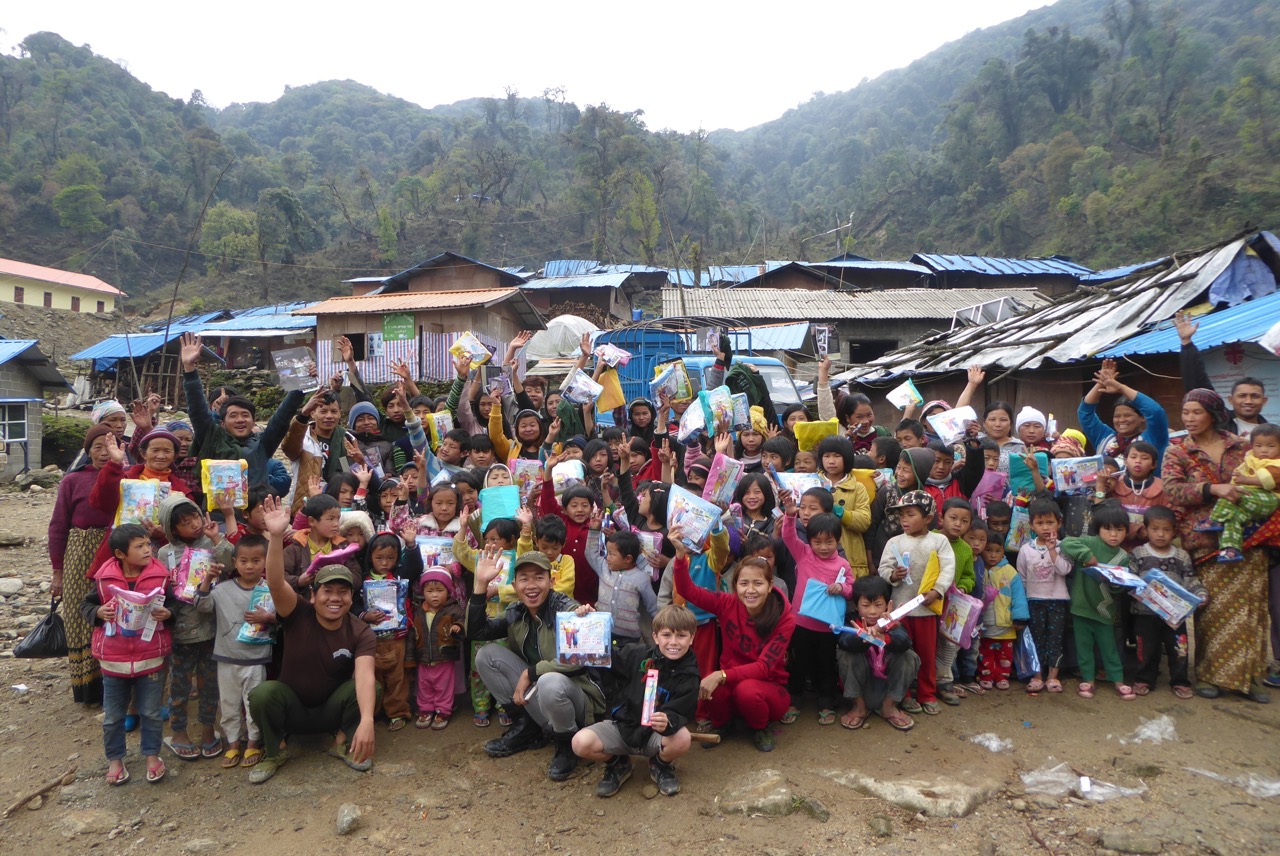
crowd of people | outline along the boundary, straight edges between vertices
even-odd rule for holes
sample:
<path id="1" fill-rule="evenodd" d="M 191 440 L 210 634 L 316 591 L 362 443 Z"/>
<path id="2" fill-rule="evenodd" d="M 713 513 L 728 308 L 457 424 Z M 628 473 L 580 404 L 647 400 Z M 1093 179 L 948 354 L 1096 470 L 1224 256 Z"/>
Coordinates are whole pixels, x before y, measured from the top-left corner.
<path id="1" fill-rule="evenodd" d="M 1268 617 L 1280 594 L 1268 569 L 1280 477 L 1280 429 L 1263 420 L 1264 383 L 1241 376 L 1226 401 L 1209 384 L 1188 319 L 1178 319 L 1186 390 L 1176 436 L 1164 409 L 1104 362 L 1078 408 L 1078 428 L 1055 425 L 1031 402 L 989 401 L 951 437 L 937 419 L 982 397 L 986 373 L 974 366 L 959 401 L 912 404 L 892 426 L 879 426 L 867 395 L 830 387 L 828 360 L 819 362 L 817 419 L 800 404 L 780 409 L 722 336 L 705 386 L 745 396 L 746 414 L 729 424 L 687 418 L 706 398 L 677 385 L 607 410 L 515 370 L 524 333 L 496 360 L 506 377 L 487 389 L 471 354 L 460 354 L 450 392 L 438 401 L 420 393 L 407 366 L 375 397 L 365 387 L 346 341 L 339 344 L 347 369 L 309 395 L 290 391 L 262 428 L 253 402 L 229 388 L 206 391 L 197 372 L 202 343 L 188 333 L 180 346 L 189 421 L 158 423 L 158 399 L 125 407 L 111 400 L 95 407 L 81 457 L 62 482 L 48 532 L 54 594 L 66 600 L 70 676 L 75 702 L 102 706 L 108 783 L 126 783 L 126 732 L 139 729 L 147 781 L 162 781 L 167 757 L 247 768 L 250 782 L 267 782 L 288 759 L 289 738 L 310 733 L 333 735 L 332 755 L 357 771 L 371 768 L 378 728 L 444 730 L 463 708 L 476 728 L 503 727 L 483 748 L 495 759 L 553 744 L 547 776 L 563 781 L 584 758 L 605 763 L 597 794 L 617 794 L 640 755 L 663 795 L 680 791 L 675 762 L 696 742 L 710 749 L 742 728 L 763 753 L 807 710 L 822 725 L 860 731 L 877 719 L 902 732 L 950 707 L 1012 689 L 1093 699 L 1103 682 L 1122 700 L 1140 699 L 1164 684 L 1179 698 L 1237 693 L 1266 704 L 1270 662 L 1280 643 Z M 595 659 L 565 655 L 559 623 L 607 612 L 609 635 Z M 211 463 L 241 461 L 242 489 L 210 488 Z M 1185 615 L 1143 598 L 1140 579 L 1187 597 Z M 686 513 L 691 495 L 716 499 L 705 527 Z M 599 358 L 592 378 L 608 389 L 612 368 Z M 593 356 L 585 336 L 575 376 Z M 707 485 L 729 471 L 737 483 Z"/>

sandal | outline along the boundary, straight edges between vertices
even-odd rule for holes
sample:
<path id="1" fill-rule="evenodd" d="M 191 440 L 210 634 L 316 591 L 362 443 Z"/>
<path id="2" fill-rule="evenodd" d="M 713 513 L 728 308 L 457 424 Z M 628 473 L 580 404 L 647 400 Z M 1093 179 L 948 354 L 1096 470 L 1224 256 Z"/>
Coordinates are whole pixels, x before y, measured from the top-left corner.
<path id="1" fill-rule="evenodd" d="M 1079 696 L 1086 699 L 1093 699 L 1095 695 L 1094 690 L 1094 684 L 1090 682 L 1081 682 L 1078 687 L 1077 691 Z"/>
<path id="2" fill-rule="evenodd" d="M 908 714 L 917 714 L 921 713 L 923 709 L 920 703 L 914 698 L 910 696 L 905 696 L 899 704 L 899 708 L 904 712 Z"/>
<path id="3" fill-rule="evenodd" d="M 1008 690 L 1010 687 L 1010 682 L 1007 680 L 998 680 L 994 685 L 996 690 Z"/>
<path id="4" fill-rule="evenodd" d="M 1063 693 L 1063 684 L 1057 679 L 1048 679 L 1045 684 L 1046 690 L 1051 693 Z"/>
<path id="5" fill-rule="evenodd" d="M 193 744 L 184 742 L 176 742 L 171 736 L 164 739 L 164 745 L 168 747 L 178 758 L 187 761 L 193 761 L 198 760 L 201 756 L 200 748 Z"/>
<path id="6" fill-rule="evenodd" d="M 473 725 L 478 728 L 485 728 L 490 726 L 490 715 L 486 710 L 485 712 L 476 712 L 473 717 Z"/>
<path id="7" fill-rule="evenodd" d="M 255 748 L 248 748 L 244 751 L 243 758 L 241 762 L 241 766 L 246 768 L 255 766 L 262 759 L 263 753 L 261 748 L 253 747 Z"/>
<path id="8" fill-rule="evenodd" d="M 440 731 L 444 730 L 448 726 L 450 719 L 449 717 L 438 713 L 434 715 L 434 719 L 430 726 L 431 730 Z"/>
<path id="9" fill-rule="evenodd" d="M 390 720 L 388 727 L 388 732 L 396 732 L 404 728 L 407 724 L 407 719 L 403 717 L 395 717 Z"/>
<path id="10" fill-rule="evenodd" d="M 783 724 L 788 725 L 795 723 L 798 718 L 799 714 L 798 708 L 794 706 L 790 706 L 779 721 Z"/>
<path id="11" fill-rule="evenodd" d="M 1137 698 L 1133 688 L 1130 686 L 1122 684 L 1116 684 L 1116 689 L 1122 700 L 1133 700 Z"/>
<path id="12" fill-rule="evenodd" d="M 1133 693 L 1138 696 L 1146 696 L 1151 692 L 1151 687 L 1145 683 L 1136 683 L 1132 689 Z"/>
<path id="13" fill-rule="evenodd" d="M 985 680 L 979 682 L 979 688 L 982 693 L 994 689 L 994 683 L 991 681 Z"/>
<path id="14" fill-rule="evenodd" d="M 233 746 L 224 753 L 221 764 L 222 768 L 227 769 L 238 767 L 241 762 L 241 749 L 237 746 Z"/>
<path id="15" fill-rule="evenodd" d="M 499 710 L 498 715 L 498 722 L 501 727 L 509 727 L 513 724 L 513 720 L 511 716 L 503 710 Z"/>
<path id="16" fill-rule="evenodd" d="M 426 712 L 420 714 L 416 719 L 414 724 L 416 729 L 426 729 L 431 727 L 435 718 L 435 712 Z"/>
<path id="17" fill-rule="evenodd" d="M 836 717 L 834 711 L 830 709 L 823 709 L 818 712 L 818 721 L 820 726 L 829 726 L 835 724 Z"/>
<path id="18" fill-rule="evenodd" d="M 1193 698 L 1195 694 L 1191 687 L 1185 686 L 1176 686 L 1171 689 L 1177 698 L 1185 700 L 1189 700 Z"/>
<path id="19" fill-rule="evenodd" d="M 129 770 L 122 764 L 120 768 L 115 774 L 110 771 L 106 774 L 106 780 L 108 785 L 113 786 L 120 786 L 126 784 L 130 778 Z"/>
<path id="20" fill-rule="evenodd" d="M 940 712 L 940 708 L 937 701 L 928 701 L 920 703 L 921 709 L 924 714 L 932 716 L 937 716 Z"/>
<path id="21" fill-rule="evenodd" d="M 207 743 L 202 744 L 201 749 L 201 757 L 208 759 L 215 758 L 222 754 L 224 750 L 224 744 L 221 737 L 216 737 Z"/>
<path id="22" fill-rule="evenodd" d="M 973 695 L 984 695 L 987 690 L 992 688 L 990 682 L 972 682 L 972 681 L 957 685 L 957 689 L 962 689 L 965 693 Z"/>
<path id="23" fill-rule="evenodd" d="M 899 710 L 889 717 L 882 716 L 891 726 L 897 730 L 904 732 L 909 731 L 913 728 L 915 723 L 913 719 L 905 713 Z"/>
<path id="24" fill-rule="evenodd" d="M 164 779 L 167 772 L 167 768 L 162 759 L 158 759 L 156 766 L 147 765 L 146 780 L 150 783 L 157 783 Z"/>
<path id="25" fill-rule="evenodd" d="M 1039 678 L 1033 678 L 1028 683 L 1026 687 L 1026 692 L 1032 694 L 1042 692 L 1045 688 L 1045 684 L 1043 680 Z"/>
<path id="26" fill-rule="evenodd" d="M 866 711 L 860 714 L 851 711 L 840 719 L 840 725 L 845 728 L 851 730 L 859 730 L 866 727 L 869 723 L 870 711 Z"/>

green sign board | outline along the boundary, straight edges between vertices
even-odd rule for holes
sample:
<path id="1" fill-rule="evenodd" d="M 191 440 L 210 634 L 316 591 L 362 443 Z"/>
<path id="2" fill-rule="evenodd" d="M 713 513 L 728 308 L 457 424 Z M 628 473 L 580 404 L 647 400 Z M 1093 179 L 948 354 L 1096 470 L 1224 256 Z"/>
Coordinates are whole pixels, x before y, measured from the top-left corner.
<path id="1" fill-rule="evenodd" d="M 415 333 L 414 316 L 410 314 L 401 313 L 384 315 L 383 322 L 383 341 L 408 341 L 414 339 Z"/>

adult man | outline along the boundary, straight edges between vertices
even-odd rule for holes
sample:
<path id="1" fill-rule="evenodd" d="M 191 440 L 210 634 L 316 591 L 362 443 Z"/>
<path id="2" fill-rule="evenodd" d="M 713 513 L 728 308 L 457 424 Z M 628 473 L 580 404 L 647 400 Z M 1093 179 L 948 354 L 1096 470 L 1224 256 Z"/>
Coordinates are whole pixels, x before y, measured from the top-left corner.
<path id="1" fill-rule="evenodd" d="M 289 635 L 278 680 L 263 682 L 249 693 L 250 714 L 262 731 L 264 757 L 250 773 L 250 783 L 265 783 L 290 757 L 280 744 L 285 734 L 336 733 L 330 753 L 360 773 L 371 769 L 374 750 L 374 718 L 379 696 L 374 670 L 375 636 L 369 626 L 351 614 L 354 583 L 350 570 L 341 565 L 323 565 L 314 578 L 311 603 L 304 601 L 286 581 L 284 571 L 284 537 L 289 525 L 289 512 L 273 497 L 267 497 L 262 504 L 269 544 L 266 562 L 266 577 L 274 603 L 277 620 Z"/>
<path id="2" fill-rule="evenodd" d="M 292 508 L 296 511 L 307 497 L 307 490 L 312 478 L 317 478 L 326 485 L 333 476 L 350 471 L 352 463 L 358 462 L 359 450 L 355 436 L 340 427 L 342 412 L 336 392 L 331 388 L 320 390 L 297 412 L 280 447 L 285 456 L 294 464 L 295 475 Z"/>
<path id="3" fill-rule="evenodd" d="M 199 458 L 206 460 L 229 460 L 244 459 L 248 464 L 247 477 L 250 485 L 267 483 L 268 463 L 283 440 L 291 419 L 302 403 L 302 391 L 289 392 L 262 432 L 256 434 L 256 409 L 249 399 L 238 396 L 227 399 L 222 405 L 217 418 L 210 411 L 202 383 L 196 369 L 203 351 L 201 337 L 185 332 L 181 338 L 180 357 L 184 373 L 183 382 L 195 436 L 194 447 L 199 449 Z"/>
<path id="4" fill-rule="evenodd" d="M 485 752 L 494 757 L 504 757 L 545 744 L 544 730 L 550 730 L 556 749 L 547 774 L 554 782 L 567 779 L 579 762 L 572 749 L 572 739 L 578 729 L 599 719 L 606 708 L 603 693 L 583 667 L 560 664 L 556 651 L 556 613 L 577 610 L 578 604 L 570 598 L 551 589 L 551 566 L 546 554 L 534 551 L 523 553 L 516 559 L 513 586 L 518 599 L 500 617 L 489 619 L 485 614 L 488 585 L 498 577 L 500 550 L 488 547 L 477 562 L 473 591 L 467 605 L 465 630 L 469 639 L 481 641 L 506 638 L 508 646 L 489 645 L 482 648 L 476 658 L 476 668 L 487 689 L 504 709 L 513 712 L 514 725 L 502 736 L 485 744 Z"/>
<path id="5" fill-rule="evenodd" d="M 1229 424 L 1220 427 L 1247 438 L 1254 427 L 1267 421 L 1261 414 L 1268 400 L 1263 382 L 1257 378 L 1245 376 L 1234 381 L 1228 401 L 1231 408 L 1227 410 Z M 1198 349 L 1191 340 L 1198 329 L 1198 323 L 1181 311 L 1175 317 L 1175 324 L 1181 343 L 1180 366 L 1184 382 L 1184 388 L 1188 391 L 1199 388 L 1214 389 Z"/>

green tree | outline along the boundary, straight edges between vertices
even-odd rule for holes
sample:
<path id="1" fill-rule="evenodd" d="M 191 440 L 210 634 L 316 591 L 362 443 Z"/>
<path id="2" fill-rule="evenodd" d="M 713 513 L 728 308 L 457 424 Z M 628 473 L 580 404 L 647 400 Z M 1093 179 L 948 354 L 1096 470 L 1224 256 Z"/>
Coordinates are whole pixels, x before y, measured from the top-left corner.
<path id="1" fill-rule="evenodd" d="M 53 198 L 53 205 L 59 216 L 60 225 L 82 234 L 86 234 L 100 231 L 106 227 L 101 218 L 106 210 L 105 200 L 97 188 L 89 185 L 78 185 L 64 188 Z"/>
<path id="2" fill-rule="evenodd" d="M 202 226 L 199 244 L 200 252 L 205 256 L 208 273 L 224 274 L 239 267 L 241 262 L 255 257 L 258 251 L 257 223 L 254 213 L 239 209 L 224 201 L 209 209 Z"/>
<path id="3" fill-rule="evenodd" d="M 636 238 L 642 255 L 646 264 L 653 266 L 658 264 L 657 249 L 661 240 L 662 224 L 654 194 L 653 183 L 642 173 L 636 172 L 631 181 L 632 194 L 622 211 L 629 229 L 629 233 Z"/>
<path id="4" fill-rule="evenodd" d="M 1082 111 L 1090 93 L 1094 74 L 1105 58 L 1105 52 L 1093 39 L 1073 37 L 1068 27 L 1052 26 L 1042 34 L 1033 29 L 1027 31 L 1017 67 L 1018 77 L 1042 92 L 1055 114 L 1062 115 L 1073 106 Z"/>

